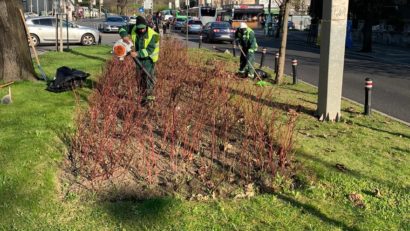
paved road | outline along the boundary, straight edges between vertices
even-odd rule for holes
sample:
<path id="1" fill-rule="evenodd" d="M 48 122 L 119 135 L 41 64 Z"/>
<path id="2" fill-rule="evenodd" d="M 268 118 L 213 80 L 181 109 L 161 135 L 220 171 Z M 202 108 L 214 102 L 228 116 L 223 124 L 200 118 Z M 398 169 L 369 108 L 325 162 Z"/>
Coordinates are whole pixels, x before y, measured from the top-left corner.
<path id="1" fill-rule="evenodd" d="M 358 45 L 352 49 L 346 51 L 343 86 L 343 96 L 363 104 L 364 100 L 364 82 L 365 78 L 373 78 L 374 84 L 372 103 L 374 108 L 387 114 L 410 123 L 410 49 L 406 48 L 398 48 L 375 45 L 373 53 L 367 54 L 356 52 L 359 48 Z M 306 32 L 290 31 L 288 39 L 287 54 L 285 73 L 291 74 L 291 59 L 295 57 L 298 61 L 298 72 L 300 79 L 317 86 L 319 75 L 320 50 L 317 46 L 306 44 Z M 274 65 L 274 53 L 277 52 L 280 45 L 280 41 L 263 35 L 262 31 L 256 31 L 257 40 L 260 47 L 267 47 L 268 53 L 265 59 L 265 64 L 272 68 Z M 110 34 L 104 33 L 102 36 L 102 44 L 112 45 L 119 38 L 116 33 Z M 230 43 L 222 43 L 212 44 L 204 43 L 202 46 L 212 50 L 214 45 L 219 50 L 231 49 Z M 189 47 L 198 47 L 199 35 L 189 35 Z M 79 24 L 96 28 L 101 20 L 85 20 L 79 23 Z M 186 39 L 185 35 L 177 32 L 172 32 L 171 35 L 184 41 Z M 50 47 L 40 47 L 39 51 L 44 50 L 56 49 L 52 46 Z M 258 53 L 255 58 L 259 63 L 260 57 L 260 53 Z"/>

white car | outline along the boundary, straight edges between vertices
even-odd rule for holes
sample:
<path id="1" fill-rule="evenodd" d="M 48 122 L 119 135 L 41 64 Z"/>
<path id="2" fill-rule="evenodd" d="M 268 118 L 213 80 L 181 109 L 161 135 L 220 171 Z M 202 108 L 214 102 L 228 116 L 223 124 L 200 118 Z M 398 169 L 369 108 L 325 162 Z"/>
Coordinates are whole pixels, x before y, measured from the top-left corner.
<path id="1" fill-rule="evenodd" d="M 168 14 L 163 16 L 163 20 L 168 21 L 172 19 L 173 17 L 173 15 L 172 14 Z"/>
<path id="2" fill-rule="evenodd" d="M 136 21 L 137 17 L 135 16 L 131 16 L 129 22 L 127 23 L 132 24 L 136 24 Z"/>
<path id="3" fill-rule="evenodd" d="M 56 17 L 34 17 L 32 18 L 27 18 L 26 22 L 31 35 L 32 40 L 35 46 L 42 44 L 52 44 L 56 42 Z M 68 43 L 80 43 L 87 46 L 95 44 L 100 40 L 100 32 L 96 29 L 88 27 L 80 26 L 70 22 L 63 20 L 63 42 L 67 44 L 67 22 L 68 24 L 68 36 L 69 34 Z"/>

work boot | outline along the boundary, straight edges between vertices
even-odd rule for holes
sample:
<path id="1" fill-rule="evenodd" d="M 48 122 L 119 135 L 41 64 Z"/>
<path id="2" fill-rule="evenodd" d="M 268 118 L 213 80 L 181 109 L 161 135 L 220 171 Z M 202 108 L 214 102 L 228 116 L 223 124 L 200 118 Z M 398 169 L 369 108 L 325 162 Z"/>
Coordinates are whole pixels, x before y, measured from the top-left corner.
<path id="1" fill-rule="evenodd" d="M 243 78 L 245 74 L 245 71 L 243 70 L 239 70 L 235 73 L 240 77 Z"/>
<path id="2" fill-rule="evenodd" d="M 155 100 L 155 96 L 150 95 L 145 97 L 144 97 L 141 102 L 141 106 L 145 107 L 146 106 L 151 106 Z"/>
<path id="3" fill-rule="evenodd" d="M 145 98 L 150 101 L 155 101 L 155 96 L 151 95 L 149 95 Z"/>

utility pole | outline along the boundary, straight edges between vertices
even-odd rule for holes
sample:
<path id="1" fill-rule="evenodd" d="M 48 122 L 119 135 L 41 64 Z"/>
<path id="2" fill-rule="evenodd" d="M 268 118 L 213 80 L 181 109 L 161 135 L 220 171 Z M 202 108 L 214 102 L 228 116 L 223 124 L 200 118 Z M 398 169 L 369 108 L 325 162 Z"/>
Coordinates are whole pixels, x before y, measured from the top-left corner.
<path id="1" fill-rule="evenodd" d="M 188 20 L 189 16 L 189 12 L 190 4 L 190 0 L 185 1 L 187 2 L 187 9 L 186 16 L 187 14 L 186 23 L 186 46 L 188 50 L 189 35 L 188 31 L 189 29 L 188 30 L 189 26 L 188 28 L 189 23 L 188 25 L 189 19 Z"/>
<path id="2" fill-rule="evenodd" d="M 101 14 L 103 2 L 103 0 L 100 0 L 99 3 L 99 18 L 101 18 Z"/>
<path id="3" fill-rule="evenodd" d="M 91 19 L 92 18 L 93 6 L 95 0 L 89 0 L 89 18 Z"/>
<path id="4" fill-rule="evenodd" d="M 268 8 L 269 22 L 273 25 L 272 21 L 271 6 L 271 1 L 273 0 L 269 0 L 268 7 Z M 268 21 L 267 19 L 266 21 L 265 19 L 265 24 L 266 22 L 267 21 Z"/>
<path id="5" fill-rule="evenodd" d="M 338 121 L 341 116 L 341 103 L 342 89 L 344 65 L 345 47 L 346 30 L 348 7 L 348 0 L 328 0 L 323 2 L 323 18 L 321 26 L 320 66 L 319 77 L 318 107 L 317 112 L 320 120 Z"/>

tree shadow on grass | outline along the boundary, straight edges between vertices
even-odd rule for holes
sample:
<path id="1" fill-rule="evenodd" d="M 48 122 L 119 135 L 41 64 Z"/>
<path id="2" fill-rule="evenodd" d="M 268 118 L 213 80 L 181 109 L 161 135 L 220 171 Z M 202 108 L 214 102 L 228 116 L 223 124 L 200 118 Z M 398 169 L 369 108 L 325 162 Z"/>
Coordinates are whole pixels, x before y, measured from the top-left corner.
<path id="1" fill-rule="evenodd" d="M 181 202 L 180 200 L 168 197 L 161 198 L 155 198 L 143 200 L 128 200 L 112 202 L 102 202 L 103 208 L 109 213 L 112 218 L 121 223 L 125 222 L 125 223 L 129 222 L 133 224 L 144 228 L 150 230 L 150 227 L 154 227 L 158 228 L 168 223 L 172 223 L 175 221 L 170 220 L 170 216 L 167 214 L 173 214 L 175 210 L 180 210 L 180 206 Z"/>
<path id="2" fill-rule="evenodd" d="M 229 88 L 229 92 L 233 94 L 239 95 L 245 98 L 264 105 L 269 107 L 276 108 L 282 110 L 286 112 L 290 109 L 292 109 L 298 112 L 300 112 L 313 116 L 315 115 L 315 111 L 301 105 L 294 105 L 270 101 L 262 98 L 258 98 L 258 97 L 248 93 L 244 92 L 231 88 Z"/>
<path id="3" fill-rule="evenodd" d="M 297 98 L 300 100 L 304 102 L 312 104 L 317 105 L 317 102 L 307 100 L 302 98 Z"/>
<path id="4" fill-rule="evenodd" d="M 101 57 L 90 55 L 83 53 L 73 50 L 70 50 L 69 53 L 71 53 L 75 55 L 79 55 L 87 58 L 103 61 L 104 62 L 108 60 L 106 59 Z"/>
<path id="5" fill-rule="evenodd" d="M 365 180 L 375 182 L 386 187 L 394 188 L 395 190 L 400 191 L 404 191 L 409 189 L 409 187 L 403 188 L 399 188 L 398 185 L 393 182 L 389 182 L 381 179 L 365 175 L 356 170 L 350 169 L 349 166 L 345 166 L 348 168 L 344 171 L 339 171 L 335 164 L 330 163 L 312 155 L 302 152 L 297 151 L 296 155 L 313 161 L 317 164 L 320 164 L 327 168 L 328 170 L 336 172 L 336 171 L 342 173 L 349 175 L 357 179 L 361 180 Z"/>
<path id="6" fill-rule="evenodd" d="M 376 131 L 381 132 L 387 133 L 391 135 L 396 136 L 403 138 L 410 139 L 410 135 L 405 134 L 396 132 L 389 131 L 374 127 L 363 125 L 365 124 L 355 123 L 355 125 L 366 128 Z"/>
<path id="7" fill-rule="evenodd" d="M 315 92 L 304 91 L 299 89 L 297 89 L 290 87 L 284 87 L 288 90 L 298 92 L 304 94 L 317 95 L 317 93 Z M 289 85 L 292 86 L 294 85 Z"/>
<path id="8" fill-rule="evenodd" d="M 329 217 L 323 213 L 317 208 L 311 205 L 300 202 L 290 197 L 274 192 L 273 194 L 279 199 L 290 204 L 292 206 L 303 211 L 305 211 L 314 216 L 315 216 L 324 222 L 328 223 L 328 224 L 336 226 L 341 228 L 344 230 L 353 230 L 351 231 L 358 230 L 358 229 L 354 227 L 350 227 L 344 223 L 342 222 Z"/>
<path id="9" fill-rule="evenodd" d="M 410 154 L 410 149 L 406 149 L 399 147 L 393 147 L 392 149 L 398 152 L 400 152 Z"/>

